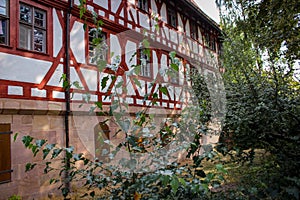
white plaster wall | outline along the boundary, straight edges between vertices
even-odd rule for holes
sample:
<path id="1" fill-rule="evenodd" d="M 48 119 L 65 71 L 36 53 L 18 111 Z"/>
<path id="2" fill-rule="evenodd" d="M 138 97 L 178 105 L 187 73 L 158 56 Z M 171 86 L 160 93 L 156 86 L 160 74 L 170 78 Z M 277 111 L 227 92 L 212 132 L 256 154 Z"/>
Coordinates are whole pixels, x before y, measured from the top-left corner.
<path id="1" fill-rule="evenodd" d="M 170 40 L 175 43 L 178 44 L 178 33 L 176 31 L 172 30 L 170 30 Z"/>
<path id="2" fill-rule="evenodd" d="M 190 29 L 189 20 L 187 20 L 186 25 L 185 29 L 186 27 L 186 31 L 185 31 L 187 36 L 191 37 L 190 36 Z"/>
<path id="3" fill-rule="evenodd" d="M 83 87 L 83 85 L 79 77 L 77 72 L 74 67 L 71 66 L 70 69 L 70 79 L 71 83 L 76 81 L 77 82 L 79 83 L 79 86 Z M 72 84 L 71 88 L 77 89 L 79 88 L 77 88 L 73 85 Z"/>
<path id="4" fill-rule="evenodd" d="M 77 61 L 77 62 L 86 64 L 85 63 L 85 56 L 86 58 L 85 51 L 85 40 L 84 35 L 83 23 L 77 22 L 77 20 L 74 24 L 70 34 L 70 46 L 72 50 Z"/>
<path id="5" fill-rule="evenodd" d="M 143 13 L 139 12 L 139 21 L 141 26 L 149 30 L 150 28 L 150 23 L 149 25 L 150 20 L 147 15 L 146 15 Z"/>
<path id="6" fill-rule="evenodd" d="M 164 2 L 161 8 L 161 13 L 160 14 L 161 16 L 161 20 L 165 22 L 166 24 L 167 22 L 167 12 L 166 5 Z"/>
<path id="7" fill-rule="evenodd" d="M 97 89 L 97 71 L 93 70 L 85 69 L 86 68 L 81 68 L 81 71 L 87 84 L 89 88 L 89 90 L 94 91 L 98 90 Z"/>
<path id="8" fill-rule="evenodd" d="M 145 85 L 145 81 L 141 80 L 139 80 L 139 81 L 141 85 L 141 87 L 137 86 L 138 91 L 141 96 L 144 96 L 145 94 L 145 88 L 146 90 Z"/>
<path id="9" fill-rule="evenodd" d="M 56 9 L 53 9 L 53 56 L 56 57 L 62 46 L 62 39 L 63 37 L 61 24 L 60 24 L 56 11 Z"/>
<path id="10" fill-rule="evenodd" d="M 152 57 L 153 61 L 153 78 L 155 79 L 158 73 L 158 66 L 159 68 L 158 63 L 158 59 L 156 53 L 157 52 L 153 50 L 152 53 L 153 59 Z"/>
<path id="11" fill-rule="evenodd" d="M 118 37 L 116 35 L 110 34 L 110 51 L 114 53 L 113 57 L 111 58 L 112 62 L 116 56 L 120 56 L 121 58 L 121 52 L 122 54 L 121 48 Z"/>
<path id="12" fill-rule="evenodd" d="M 136 94 L 134 90 L 133 86 L 128 76 L 127 79 L 125 80 L 127 80 L 126 84 L 127 88 L 127 95 L 136 95 Z"/>
<path id="13" fill-rule="evenodd" d="M 122 0 L 112 0 L 111 3 L 111 11 L 114 13 L 116 13 Z"/>
<path id="14" fill-rule="evenodd" d="M 133 22 L 137 23 L 137 14 L 135 9 L 134 8 L 130 8 L 130 10 L 133 16 L 133 20 L 129 12 L 129 9 L 128 12 L 128 20 L 131 21 L 135 21 Z"/>
<path id="15" fill-rule="evenodd" d="M 164 37 L 169 40 L 169 28 L 167 27 L 163 27 L 163 31 L 166 33 L 162 35 Z"/>
<path id="16" fill-rule="evenodd" d="M 106 0 L 93 0 L 94 3 L 102 7 L 103 8 L 108 9 L 108 1 Z"/>
<path id="17" fill-rule="evenodd" d="M 20 81 L 24 82 L 35 83 L 39 84 L 43 79 L 46 74 L 50 68 L 52 63 L 47 61 L 38 60 L 33 58 L 28 58 L 20 56 L 8 54 L 0 52 L 0 79 L 16 81 Z"/>
<path id="18" fill-rule="evenodd" d="M 127 65 L 130 70 L 132 65 L 136 65 L 137 64 L 137 60 L 136 55 L 134 55 L 136 52 L 137 48 L 137 44 L 133 42 L 128 40 L 125 47 L 125 60 Z M 131 63 L 130 61 L 131 59 Z"/>
<path id="19" fill-rule="evenodd" d="M 157 14 L 158 14 L 157 7 L 155 1 L 156 0 L 151 0 L 151 5 L 152 13 Z"/>
<path id="20" fill-rule="evenodd" d="M 17 86 L 8 86 L 8 95 L 23 95 L 23 87 Z"/>
<path id="21" fill-rule="evenodd" d="M 31 96 L 38 97 L 46 97 L 46 90 L 41 90 L 37 88 L 32 88 L 31 91 Z"/>
<path id="22" fill-rule="evenodd" d="M 179 32 L 183 32 L 184 31 L 184 27 L 182 19 L 180 15 L 178 13 L 178 28 Z"/>
<path id="23" fill-rule="evenodd" d="M 163 68 L 167 68 L 168 66 L 167 61 L 167 57 L 164 53 L 161 57 L 161 67 Z M 163 75 L 165 76 L 163 77 L 165 82 L 168 82 L 168 76 L 167 75 Z"/>
<path id="24" fill-rule="evenodd" d="M 63 72 L 64 73 L 63 69 L 63 65 L 61 64 L 59 64 L 51 77 L 47 84 L 48 85 L 54 86 L 58 86 L 62 87 L 62 82 L 60 82 L 60 80 L 62 76 Z"/>

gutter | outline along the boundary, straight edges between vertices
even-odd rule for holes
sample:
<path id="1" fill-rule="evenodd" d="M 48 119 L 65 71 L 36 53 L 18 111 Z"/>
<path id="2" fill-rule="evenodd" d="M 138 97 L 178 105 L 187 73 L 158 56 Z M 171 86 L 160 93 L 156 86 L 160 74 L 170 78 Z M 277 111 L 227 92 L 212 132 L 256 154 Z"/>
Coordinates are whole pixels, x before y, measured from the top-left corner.
<path id="1" fill-rule="evenodd" d="M 68 7 L 65 18 L 65 26 L 66 24 L 65 33 L 65 61 L 64 72 L 66 76 L 66 80 L 63 81 L 67 81 L 67 86 L 65 89 L 65 103 L 66 107 L 65 108 L 66 110 L 64 118 L 65 132 L 65 148 L 69 148 L 70 147 L 69 140 L 69 135 L 70 137 L 69 130 L 69 118 L 71 110 L 70 109 L 70 51 L 69 53 L 70 45 L 70 24 L 71 12 L 73 5 L 72 0 L 68 0 Z M 69 192 L 70 190 L 69 177 L 69 173 L 68 169 L 70 168 L 70 161 L 67 157 L 66 159 L 66 163 L 65 180 L 65 187 Z"/>

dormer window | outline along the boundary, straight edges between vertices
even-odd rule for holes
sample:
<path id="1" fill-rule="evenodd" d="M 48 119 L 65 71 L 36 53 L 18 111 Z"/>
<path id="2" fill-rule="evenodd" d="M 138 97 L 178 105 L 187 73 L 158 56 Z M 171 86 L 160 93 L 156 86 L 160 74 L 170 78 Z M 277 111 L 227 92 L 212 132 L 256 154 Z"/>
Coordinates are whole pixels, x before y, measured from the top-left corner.
<path id="1" fill-rule="evenodd" d="M 138 0 L 138 8 L 147 12 L 148 12 L 149 8 L 148 0 Z"/>
<path id="2" fill-rule="evenodd" d="M 9 27 L 9 21 L 8 4 L 8 0 L 0 0 L 0 44 L 8 45 Z"/>
<path id="3" fill-rule="evenodd" d="M 173 9 L 175 8 L 168 8 L 168 24 L 175 28 L 177 28 L 177 14 L 175 10 Z"/>

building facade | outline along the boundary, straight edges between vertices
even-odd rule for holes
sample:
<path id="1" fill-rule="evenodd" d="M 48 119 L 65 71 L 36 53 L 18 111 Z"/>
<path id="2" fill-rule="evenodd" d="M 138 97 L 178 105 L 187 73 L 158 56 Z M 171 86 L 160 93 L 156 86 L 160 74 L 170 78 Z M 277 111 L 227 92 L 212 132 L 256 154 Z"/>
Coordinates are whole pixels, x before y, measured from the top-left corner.
<path id="1" fill-rule="evenodd" d="M 20 141 L 13 142 L 13 133 L 19 133 L 20 137 L 25 134 L 37 138 L 45 138 L 50 142 L 65 145 L 66 140 L 79 151 L 92 155 L 96 154 L 95 133 L 104 127 L 99 123 L 104 116 L 90 115 L 89 111 L 94 102 L 100 102 L 107 110 L 113 104 L 114 98 L 111 94 L 115 92 L 122 96 L 124 102 L 131 107 L 129 115 L 143 107 L 149 107 L 153 95 L 161 85 L 168 84 L 168 92 L 158 92 L 153 112 L 163 112 L 165 116 L 179 112 L 183 106 L 184 97 L 183 86 L 188 84 L 187 75 L 193 67 L 203 69 L 206 73 L 215 74 L 218 70 L 218 55 L 220 51 L 220 30 L 217 24 L 202 12 L 192 0 L 87 0 L 84 13 L 80 13 L 80 0 L 0 0 L 0 192 L 0 199 L 5 199 L 14 194 L 33 199 L 47 195 L 52 191 L 48 175 L 42 175 L 42 168 L 37 167 L 33 172 L 25 173 L 25 164 L 32 161 L 41 161 L 41 158 L 33 158 L 30 151 L 25 150 Z M 162 73 L 172 62 L 169 53 L 175 50 L 179 68 L 177 74 L 170 76 Z M 63 85 L 62 73 L 70 77 L 70 101 Z M 105 136 L 111 140 L 111 134 L 119 128 L 113 124 L 108 124 L 109 132 Z M 135 66 L 141 67 L 138 71 L 132 72 Z M 66 125 L 70 133 L 66 135 Z M 101 41 L 97 46 L 95 40 Z M 144 51 L 145 46 L 151 50 Z"/>

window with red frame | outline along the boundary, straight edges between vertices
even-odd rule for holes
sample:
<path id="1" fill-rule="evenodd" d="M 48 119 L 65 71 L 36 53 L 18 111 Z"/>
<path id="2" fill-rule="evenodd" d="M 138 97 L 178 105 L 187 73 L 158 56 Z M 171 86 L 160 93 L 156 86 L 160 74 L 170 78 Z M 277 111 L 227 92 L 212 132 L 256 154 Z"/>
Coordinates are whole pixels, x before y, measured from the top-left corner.
<path id="1" fill-rule="evenodd" d="M 106 43 L 106 35 L 101 29 L 97 28 L 89 27 L 88 34 L 89 39 L 88 37 L 89 43 L 88 41 L 89 59 L 89 63 L 92 64 L 97 65 L 101 63 L 98 63 L 103 61 L 106 62 L 107 58 L 107 51 L 108 47 Z"/>
<path id="2" fill-rule="evenodd" d="M 168 8 L 168 24 L 175 28 L 177 28 L 177 14 L 174 8 Z"/>
<path id="3" fill-rule="evenodd" d="M 148 12 L 149 8 L 149 4 L 148 0 L 138 0 L 138 4 L 137 4 L 139 9 L 143 10 L 147 12 Z"/>
<path id="4" fill-rule="evenodd" d="M 0 0 L 0 44 L 8 45 L 9 41 L 9 1 L 7 0 Z"/>
<path id="5" fill-rule="evenodd" d="M 198 28 L 196 23 L 192 21 L 191 20 L 190 27 L 190 32 L 191 38 L 193 38 L 195 40 L 199 39 L 198 38 Z"/>
<path id="6" fill-rule="evenodd" d="M 36 51 L 46 53 L 46 49 L 47 27 L 46 21 L 47 16 L 47 12 L 43 10 L 27 4 L 20 3 L 19 12 L 20 10 L 19 27 L 19 47 L 24 49 Z"/>
<path id="7" fill-rule="evenodd" d="M 151 77 L 151 73 L 150 56 L 150 51 L 148 51 L 148 49 L 141 48 L 139 51 L 139 63 L 141 67 L 140 74 L 141 76 L 150 78 Z"/>

